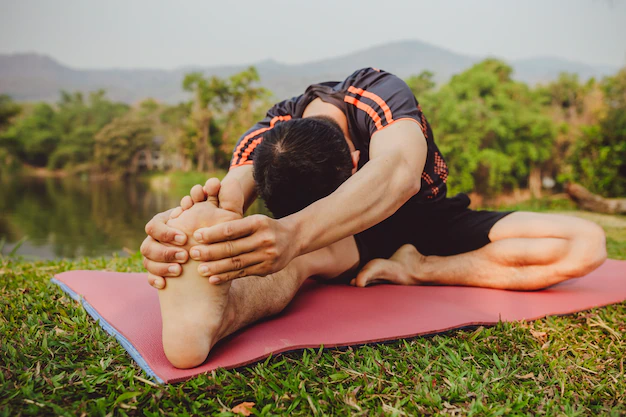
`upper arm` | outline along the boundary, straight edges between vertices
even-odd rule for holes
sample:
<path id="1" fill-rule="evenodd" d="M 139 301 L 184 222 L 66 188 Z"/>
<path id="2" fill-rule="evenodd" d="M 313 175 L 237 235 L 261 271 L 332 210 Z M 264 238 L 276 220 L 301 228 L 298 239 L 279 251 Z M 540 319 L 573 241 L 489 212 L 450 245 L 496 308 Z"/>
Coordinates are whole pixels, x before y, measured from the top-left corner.
<path id="1" fill-rule="evenodd" d="M 370 160 L 374 160 L 378 158 L 389 158 L 396 164 L 401 164 L 397 167 L 401 171 L 406 171 L 410 179 L 414 181 L 421 177 L 426 161 L 428 149 L 426 140 L 420 126 L 410 120 L 400 120 L 392 124 L 377 132 L 372 136 L 370 144 Z"/>
<path id="2" fill-rule="evenodd" d="M 394 162 L 398 162 L 409 170 L 413 178 L 419 178 L 424 168 L 428 149 L 426 138 L 427 123 L 413 93 L 405 82 L 397 76 L 383 71 L 371 69 L 366 69 L 361 72 L 352 85 L 347 88 L 348 92 L 345 98 L 346 102 L 357 107 L 356 116 L 357 124 L 363 132 L 369 134 L 370 138 L 369 154 L 371 160 L 385 156 L 394 158 Z"/>

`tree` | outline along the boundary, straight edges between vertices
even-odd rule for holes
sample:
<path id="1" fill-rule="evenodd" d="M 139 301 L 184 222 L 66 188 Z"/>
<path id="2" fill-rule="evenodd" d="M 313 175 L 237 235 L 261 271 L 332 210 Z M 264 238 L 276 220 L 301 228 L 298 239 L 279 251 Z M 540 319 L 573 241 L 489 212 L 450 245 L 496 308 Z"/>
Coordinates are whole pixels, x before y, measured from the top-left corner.
<path id="1" fill-rule="evenodd" d="M 81 92 L 70 93 L 61 91 L 61 98 L 57 104 L 57 117 L 61 134 L 61 140 L 51 156 L 48 165 L 51 169 L 60 168 L 72 165 L 76 165 L 93 161 L 94 155 L 95 136 L 102 128 L 116 118 L 128 113 L 130 107 L 125 104 L 108 101 L 104 89 L 89 93 L 87 101 Z"/>
<path id="2" fill-rule="evenodd" d="M 177 168 L 187 171 L 192 170 L 192 161 L 194 156 L 196 132 L 195 125 L 191 119 L 192 106 L 193 102 L 187 102 L 165 107 L 159 117 L 160 121 L 164 126 L 165 134 L 165 140 L 161 151 L 176 155 L 178 162 Z"/>
<path id="3" fill-rule="evenodd" d="M 0 132 L 6 129 L 9 125 L 12 119 L 20 113 L 22 109 L 17 103 L 13 102 L 11 98 L 7 95 L 2 94 L 0 97 Z"/>
<path id="4" fill-rule="evenodd" d="M 570 169 L 563 175 L 564 179 L 572 180 L 580 183 L 591 191 L 609 197 L 623 197 L 626 193 L 626 68 L 622 68 L 615 76 L 605 78 L 601 85 L 604 95 L 605 110 L 598 124 L 591 125 L 584 128 L 573 147 L 573 151 L 568 160 Z"/>
<path id="5" fill-rule="evenodd" d="M 6 132 L 2 135 L 1 146 L 13 154 L 17 155 L 21 160 L 32 165 L 40 167 L 46 166 L 49 156 L 56 148 L 61 139 L 61 133 L 54 109 L 49 104 L 41 103 L 36 105 L 30 115 L 18 121 L 13 125 L 8 128 Z"/>
<path id="6" fill-rule="evenodd" d="M 433 80 L 434 75 L 431 71 L 423 71 L 418 75 L 409 77 L 406 81 L 407 84 L 417 98 L 420 99 L 424 93 L 428 92 L 433 90 L 436 84 Z"/>
<path id="7" fill-rule="evenodd" d="M 211 142 L 211 124 L 215 116 L 226 102 L 228 95 L 228 88 L 227 83 L 215 76 L 206 79 L 200 72 L 194 72 L 186 75 L 183 81 L 183 87 L 185 91 L 192 92 L 194 96 L 191 117 L 196 126 L 197 132 L 196 136 L 197 168 L 200 171 L 213 171 L 215 168 L 214 151 L 214 147 Z"/>
<path id="8" fill-rule="evenodd" d="M 583 103 L 583 99 L 585 94 L 584 87 L 579 82 L 578 74 L 572 73 L 561 73 L 556 81 L 549 84 L 546 88 L 546 92 L 550 101 L 555 105 L 561 108 L 567 115 L 567 117 L 571 118 L 582 111 Z"/>
<path id="9" fill-rule="evenodd" d="M 17 158 L 17 151 L 19 147 L 14 138 L 4 136 L 3 133 L 10 125 L 16 116 L 20 114 L 22 110 L 21 106 L 13 102 L 11 98 L 7 95 L 0 95 L 0 173 L 5 172 L 12 172 L 18 163 Z"/>
<path id="10" fill-rule="evenodd" d="M 154 136 L 150 124 L 145 121 L 134 119 L 127 117 L 121 117 L 114 120 L 99 131 L 95 138 L 95 162 L 100 171 L 118 174 L 129 174 L 134 170 L 133 161 L 139 151 L 146 149 L 151 149 L 152 142 Z"/>
<path id="11" fill-rule="evenodd" d="M 222 151 L 229 160 L 230 154 L 240 134 L 244 132 L 258 120 L 262 118 L 268 105 L 267 101 L 270 95 L 268 90 L 255 84 L 261 80 L 256 68 L 251 66 L 247 69 L 239 73 L 235 74 L 228 79 L 228 110 L 225 115 L 226 124 L 222 137 Z"/>
<path id="12" fill-rule="evenodd" d="M 438 145 L 447 159 L 451 172 L 449 185 L 452 193 L 460 191 L 477 191 L 485 195 L 492 195 L 506 188 L 527 187 L 539 194 L 542 164 L 550 158 L 554 136 L 554 128 L 549 118 L 542 114 L 540 106 L 526 85 L 511 80 L 512 68 L 504 63 L 494 59 L 487 59 L 453 78 L 436 92 L 428 95 L 428 99 L 423 108 L 435 132 Z"/>

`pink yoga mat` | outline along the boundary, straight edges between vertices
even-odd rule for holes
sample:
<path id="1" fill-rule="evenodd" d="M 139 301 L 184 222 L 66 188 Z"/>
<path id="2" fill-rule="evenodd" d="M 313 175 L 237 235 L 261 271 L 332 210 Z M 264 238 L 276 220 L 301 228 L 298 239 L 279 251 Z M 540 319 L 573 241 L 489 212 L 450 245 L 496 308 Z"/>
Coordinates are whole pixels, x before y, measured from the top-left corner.
<path id="1" fill-rule="evenodd" d="M 608 260 L 602 267 L 587 276 L 565 282 L 542 291 L 520 292 L 464 287 L 408 287 L 381 285 L 365 288 L 356 288 L 345 285 L 328 285 L 312 281 L 306 282 L 290 305 L 278 316 L 243 329 L 217 344 L 204 364 L 194 369 L 180 370 L 170 365 L 163 352 L 161 341 L 161 320 L 157 291 L 148 285 L 144 274 L 91 271 L 71 271 L 57 275 L 53 281 L 73 297 L 82 301 L 85 308 L 105 330 L 114 335 L 146 372 L 160 382 L 177 382 L 220 367 L 231 368 L 249 364 L 280 352 L 311 347 L 332 347 L 362 344 L 436 333 L 471 325 L 488 325 L 503 321 L 531 320 L 550 315 L 562 315 L 626 300 L 626 261 Z"/>

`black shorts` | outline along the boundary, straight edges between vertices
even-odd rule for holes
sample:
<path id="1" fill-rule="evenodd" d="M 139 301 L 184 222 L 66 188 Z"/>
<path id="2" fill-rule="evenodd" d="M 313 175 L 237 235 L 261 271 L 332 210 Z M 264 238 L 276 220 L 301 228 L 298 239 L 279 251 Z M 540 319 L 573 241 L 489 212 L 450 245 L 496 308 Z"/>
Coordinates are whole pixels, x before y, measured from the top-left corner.
<path id="1" fill-rule="evenodd" d="M 423 255 L 449 256 L 472 251 L 481 248 L 490 242 L 489 233 L 494 224 L 512 212 L 477 211 L 469 209 L 470 199 L 466 194 L 459 194 L 452 198 L 447 198 L 432 204 L 415 204 L 411 200 L 389 218 L 377 225 L 356 235 L 355 238 L 360 257 L 360 268 L 374 258 L 383 258 L 387 259 L 404 244 L 411 244 Z"/>

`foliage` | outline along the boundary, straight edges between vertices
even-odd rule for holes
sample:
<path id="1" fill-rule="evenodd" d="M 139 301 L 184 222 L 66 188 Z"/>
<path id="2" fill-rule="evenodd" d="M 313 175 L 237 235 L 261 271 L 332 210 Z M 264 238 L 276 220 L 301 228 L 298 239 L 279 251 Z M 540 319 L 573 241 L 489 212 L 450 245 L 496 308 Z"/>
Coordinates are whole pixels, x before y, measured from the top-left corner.
<path id="1" fill-rule="evenodd" d="M 38 103 L 31 112 L 11 125 L 4 134 L 0 135 L 0 147 L 29 164 L 39 167 L 61 168 L 71 165 L 89 162 L 93 159 L 94 135 L 105 125 L 116 117 L 120 116 L 128 111 L 128 106 L 120 103 L 112 103 L 105 98 L 105 93 L 101 90 L 90 94 L 86 102 L 82 93 L 70 94 L 66 92 L 61 92 L 61 98 L 55 107 L 45 103 Z"/>
<path id="2" fill-rule="evenodd" d="M 430 71 L 423 71 L 418 75 L 414 76 L 410 76 L 406 81 L 407 84 L 417 98 L 421 100 L 424 93 L 428 92 L 433 90 L 436 84 L 433 80 L 435 74 Z"/>
<path id="3" fill-rule="evenodd" d="M 592 80 L 582 83 L 576 74 L 561 74 L 558 79 L 546 85 L 533 88 L 513 80 L 511 66 L 494 59 L 488 59 L 455 76 L 448 83 L 435 88 L 432 72 L 426 71 L 405 80 L 418 98 L 433 129 L 436 141 L 450 166 L 449 193 L 474 191 L 488 197 L 503 192 L 528 187 L 536 197 L 540 193 L 542 176 L 558 179 L 557 189 L 568 181 L 578 181 L 592 191 L 607 196 L 623 196 L 626 192 L 626 70 L 600 81 Z M 270 104 L 268 91 L 259 86 L 259 75 L 254 66 L 226 78 L 195 73 L 186 74 L 181 87 L 192 94 L 190 100 L 173 105 L 163 104 L 149 98 L 132 107 L 107 100 L 104 91 L 91 92 L 87 97 L 80 93 L 62 93 L 59 102 L 54 105 L 39 103 L 19 114 L 20 108 L 6 96 L 0 96 L 0 162 L 5 167 L 20 161 L 40 167 L 119 172 L 130 162 L 137 161 L 145 143 L 125 149 L 115 149 L 120 143 L 104 144 L 104 138 L 119 140 L 121 136 L 108 134 L 101 136 L 98 161 L 95 154 L 97 134 L 115 120 L 141 121 L 151 129 L 155 164 L 145 164 L 148 169 L 212 172 L 227 168 L 232 150 L 240 135 L 261 118 Z M 132 164 L 126 172 L 136 172 L 138 167 Z"/>
<path id="4" fill-rule="evenodd" d="M 15 149 L 15 144 L 3 135 L 2 133 L 6 128 L 10 126 L 14 118 L 21 113 L 22 109 L 17 103 L 13 102 L 9 96 L 2 94 L 0 97 L 0 175 L 11 172 L 16 170 L 17 158 L 15 155 L 15 151 L 11 152 L 6 148 L 11 148 Z"/>
<path id="5" fill-rule="evenodd" d="M 126 117 L 121 117 L 114 120 L 102 128 L 95 137 L 95 155 L 94 160 L 97 167 L 103 171 L 127 174 L 137 172 L 138 158 L 140 156 L 139 151 L 152 152 L 152 142 L 154 135 L 150 124 L 143 120 L 138 120 Z"/>
<path id="6" fill-rule="evenodd" d="M 601 87 L 604 93 L 604 111 L 600 113 L 595 124 L 581 126 L 574 142 L 570 145 L 568 156 L 566 160 L 567 164 L 562 171 L 561 177 L 563 181 L 569 180 L 578 182 L 593 192 L 612 197 L 618 197 L 626 195 L 626 67 L 612 77 L 608 77 L 602 82 Z"/>
<path id="7" fill-rule="evenodd" d="M 125 104 L 111 102 L 105 98 L 105 93 L 103 90 L 90 93 L 86 103 L 82 94 L 78 92 L 73 94 L 62 92 L 61 99 L 58 104 L 58 118 L 62 134 L 62 140 L 58 147 L 50 157 L 49 164 L 51 168 L 61 168 L 67 165 L 74 165 L 92 161 L 94 157 L 95 136 L 97 132 L 114 119 L 127 113 L 129 109 Z"/>
<path id="8" fill-rule="evenodd" d="M 61 140 L 61 130 L 54 109 L 49 105 L 45 103 L 41 103 L 36 105 L 31 114 L 23 119 L 18 120 L 15 124 L 10 126 L 0 139 L 0 146 L 17 156 L 27 163 L 37 166 L 45 166 L 51 153 L 55 150 Z"/>
<path id="9" fill-rule="evenodd" d="M 184 90 L 192 92 L 194 96 L 190 119 L 195 129 L 194 133 L 188 129 L 186 133 L 192 133 L 197 157 L 197 170 L 202 171 L 213 171 L 218 163 L 225 167 L 230 159 L 229 153 L 236 140 L 233 130 L 240 134 L 248 128 L 254 121 L 255 110 L 263 99 L 267 97 L 268 93 L 264 88 L 256 86 L 260 79 L 254 66 L 249 68 L 226 79 L 222 79 L 215 76 L 205 77 L 200 73 L 187 74 L 183 82 Z M 224 123 L 223 128 L 218 128 L 216 121 L 219 117 Z M 226 150 L 220 147 L 226 143 Z"/>
<path id="10" fill-rule="evenodd" d="M 20 259 L 0 258 L 0 333 L 9 337 L 0 347 L 0 415 L 142 415 L 232 415 L 232 408 L 245 401 L 254 402 L 254 415 L 428 415 L 444 413 L 460 415 L 620 415 L 626 412 L 626 383 L 622 368 L 625 340 L 626 304 L 622 303 L 566 316 L 553 316 L 532 322 L 500 323 L 493 327 L 479 327 L 381 344 L 340 349 L 308 349 L 281 355 L 235 370 L 218 370 L 183 383 L 161 386 L 155 385 L 129 357 L 118 342 L 95 323 L 80 305 L 48 281 L 52 275 L 68 270 L 85 269 L 142 272 L 141 257 L 138 253 L 131 257 L 28 262 Z M 612 235 L 609 228 L 609 256 L 626 258 L 626 234 Z"/>
<path id="11" fill-rule="evenodd" d="M 11 120 L 21 112 L 21 107 L 17 103 L 13 102 L 9 96 L 4 94 L 0 94 L 0 133 L 10 124 Z"/>
<path id="12" fill-rule="evenodd" d="M 512 68 L 500 61 L 491 59 L 482 62 L 464 72 L 453 77 L 449 83 L 441 87 L 436 93 L 428 95 L 422 106 L 436 135 L 435 139 L 448 162 L 451 172 L 449 185 L 452 193 L 475 191 L 488 195 L 499 192 L 506 188 L 522 187 L 528 185 L 528 178 L 533 167 L 538 167 L 550 157 L 554 135 L 554 129 L 550 119 L 543 115 L 528 87 L 511 79 Z"/>
<path id="13" fill-rule="evenodd" d="M 544 87 L 538 87 L 538 95 L 543 99 L 545 103 L 560 107 L 566 116 L 570 118 L 575 117 L 576 114 L 580 115 L 584 109 L 584 100 L 594 83 L 593 79 L 586 85 L 580 84 L 578 74 L 570 73 L 561 73 L 558 79 Z"/>

